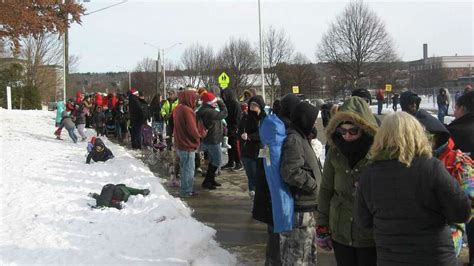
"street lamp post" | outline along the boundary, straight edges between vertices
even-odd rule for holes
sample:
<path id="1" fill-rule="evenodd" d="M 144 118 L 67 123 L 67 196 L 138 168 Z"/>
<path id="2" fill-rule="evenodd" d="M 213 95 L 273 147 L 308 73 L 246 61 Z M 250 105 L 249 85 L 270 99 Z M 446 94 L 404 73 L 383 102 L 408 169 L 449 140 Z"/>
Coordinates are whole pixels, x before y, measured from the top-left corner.
<path id="1" fill-rule="evenodd" d="M 177 45 L 181 45 L 182 43 L 178 42 L 180 43 L 176 43 L 167 48 L 161 49 L 162 57 L 162 61 L 163 81 L 163 99 L 166 99 L 167 94 L 166 93 L 166 78 L 165 59 L 165 51 L 170 49 L 176 46 Z M 160 54 L 160 49 L 159 47 L 146 42 L 144 44 L 152 47 L 156 49 L 157 49 L 158 53 L 157 58 L 157 65 L 156 69 L 157 79 L 157 92 L 159 91 L 158 86 L 158 65 Z"/>
<path id="2" fill-rule="evenodd" d="M 128 78 L 129 88 L 129 92 L 131 89 L 131 71 L 128 70 L 121 66 L 116 66 L 124 70 L 128 73 Z"/>
<path id="3" fill-rule="evenodd" d="M 261 19 L 261 15 L 260 0 L 258 0 L 258 9 L 259 27 L 259 35 L 260 49 L 261 67 L 261 80 L 262 84 L 261 86 L 263 99 L 265 103 L 265 87 L 264 68 L 264 60 L 263 55 L 264 57 L 263 47 L 262 36 Z"/>

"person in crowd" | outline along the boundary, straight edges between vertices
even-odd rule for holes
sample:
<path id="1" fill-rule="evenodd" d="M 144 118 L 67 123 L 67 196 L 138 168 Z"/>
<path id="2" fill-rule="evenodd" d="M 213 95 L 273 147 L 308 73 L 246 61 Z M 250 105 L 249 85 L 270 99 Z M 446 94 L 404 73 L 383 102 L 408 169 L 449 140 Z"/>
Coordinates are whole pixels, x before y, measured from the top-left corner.
<path id="1" fill-rule="evenodd" d="M 400 104 L 402 111 L 406 112 L 410 114 L 415 115 L 419 108 L 421 100 L 421 98 L 416 94 L 411 91 L 406 91 L 400 94 Z"/>
<path id="2" fill-rule="evenodd" d="M 252 109 L 248 110 L 244 109 L 241 121 L 240 121 L 238 133 L 240 137 L 240 141 L 241 159 L 244 165 L 245 172 L 248 180 L 248 193 L 253 201 L 255 194 L 257 168 L 259 151 L 261 147 L 259 132 L 259 123 L 264 116 L 264 113 L 260 112 L 265 105 L 262 97 L 255 97 L 248 103 L 253 103 Z M 248 106 L 247 102 L 244 106 Z"/>
<path id="3" fill-rule="evenodd" d="M 81 104 L 84 99 L 85 95 L 80 91 L 77 91 L 76 94 L 76 99 L 75 104 L 77 105 Z"/>
<path id="4" fill-rule="evenodd" d="M 208 92 L 201 95 L 202 105 L 196 115 L 197 119 L 202 123 L 207 132 L 206 136 L 202 140 L 202 149 L 208 154 L 209 162 L 207 172 L 201 187 L 212 190 L 221 185 L 215 180 L 216 172 L 221 165 L 222 161 L 221 144 L 223 137 L 223 125 L 221 120 L 226 118 L 228 113 L 225 105 L 222 100 L 217 100 L 216 96 L 212 92 Z M 219 108 L 219 113 L 214 109 Z"/>
<path id="5" fill-rule="evenodd" d="M 380 88 L 376 90 L 377 107 L 377 114 L 380 115 L 382 114 L 384 99 L 385 101 L 384 90 L 385 89 Z"/>
<path id="6" fill-rule="evenodd" d="M 444 123 L 444 117 L 446 116 L 448 108 L 449 103 L 448 98 L 446 94 L 446 90 L 444 88 L 440 88 L 437 96 L 438 114 L 438 120 L 442 123 Z"/>
<path id="7" fill-rule="evenodd" d="M 393 105 L 392 107 L 395 113 L 398 109 L 398 107 L 400 95 L 398 93 L 394 93 L 392 97 L 392 105 Z"/>
<path id="8" fill-rule="evenodd" d="M 127 110 L 124 99 L 122 96 L 118 96 L 118 101 L 114 108 L 113 107 L 112 112 L 115 122 L 115 131 L 119 142 L 123 141 L 127 133 Z"/>
<path id="9" fill-rule="evenodd" d="M 257 95 L 257 93 L 255 89 L 246 89 L 245 91 L 244 89 L 243 95 L 241 99 L 242 103 L 243 102 L 249 103 L 247 102 L 253 97 Z"/>
<path id="10" fill-rule="evenodd" d="M 274 232 L 272 205 L 270 192 L 267 181 L 263 163 L 263 158 L 258 158 L 256 166 L 256 177 L 254 203 L 253 205 L 252 214 L 253 219 L 267 224 L 267 230 L 268 236 L 266 246 L 266 252 L 265 265 L 282 265 L 280 254 L 280 235 Z M 296 106 L 301 101 L 295 94 L 287 94 L 280 99 L 281 110 L 277 115 L 285 125 L 286 130 L 291 126 L 291 116 Z M 266 114 L 264 110 L 265 106 L 263 99 L 260 95 L 258 95 L 249 99 L 249 103 L 255 102 L 252 108 L 249 107 L 249 119 L 251 115 L 250 111 L 255 111 L 254 115 L 257 119 L 256 125 L 258 129 Z"/>
<path id="11" fill-rule="evenodd" d="M 130 196 L 140 195 L 146 196 L 150 194 L 150 189 L 139 189 L 130 187 L 123 184 L 118 184 L 116 185 L 112 184 L 108 184 L 102 187 L 101 194 L 94 193 L 90 193 L 87 195 L 96 200 L 96 206 L 92 206 L 92 208 L 101 208 L 110 207 L 115 208 L 119 210 L 123 208 L 122 202 L 127 202 Z"/>
<path id="12" fill-rule="evenodd" d="M 369 162 L 367 155 L 378 127 L 377 123 L 366 101 L 359 97 L 352 97 L 346 100 L 330 120 L 326 130 L 327 141 L 330 147 L 324 163 L 323 176 L 318 196 L 317 219 L 317 245 L 326 250 L 334 250 L 335 257 L 338 265 L 343 266 L 349 265 L 364 266 L 376 265 L 376 253 L 372 230 L 363 228 L 353 222 L 352 218 L 354 214 L 353 206 L 355 201 L 354 197 L 359 180 L 360 174 L 367 166 Z"/>
<path id="13" fill-rule="evenodd" d="M 458 89 L 455 93 L 455 102 L 457 102 L 458 98 L 464 93 L 461 93 Z"/>
<path id="14" fill-rule="evenodd" d="M 83 103 L 79 104 L 76 104 L 75 109 L 73 113 L 73 117 L 76 119 L 74 121 L 77 129 L 81 137 L 81 141 L 85 141 L 87 138 L 85 132 L 84 133 L 86 121 L 86 116 L 84 111 L 84 107 Z"/>
<path id="15" fill-rule="evenodd" d="M 154 133 L 155 139 L 155 145 L 159 140 L 160 144 L 164 140 L 163 138 L 164 122 L 163 118 L 161 114 L 162 102 L 162 98 L 160 94 L 156 94 L 153 98 L 150 104 L 150 112 L 152 116 L 152 125 Z"/>
<path id="16" fill-rule="evenodd" d="M 112 152 L 108 149 L 100 138 L 96 138 L 94 142 L 92 150 L 89 153 L 86 159 L 86 164 L 90 164 L 91 158 L 94 162 L 98 162 L 100 161 L 104 162 L 110 159 L 114 158 L 114 156 Z"/>
<path id="17" fill-rule="evenodd" d="M 292 94 L 289 93 L 282 97 L 280 101 L 281 109 L 281 110 L 277 116 L 284 122 L 285 126 L 285 128 L 289 128 L 291 124 L 291 115 L 293 111 L 297 104 L 301 101 L 296 95 Z"/>
<path id="18" fill-rule="evenodd" d="M 471 158 L 474 158 L 474 91 L 469 91 L 471 92 L 464 93 L 458 100 L 455 105 L 454 115 L 455 119 L 447 127 L 454 140 L 455 148 L 470 154 Z"/>
<path id="19" fill-rule="evenodd" d="M 447 127 L 454 141 L 454 148 L 469 154 L 472 159 L 474 159 L 474 91 L 468 91 L 459 97 L 455 104 L 454 113 L 455 120 L 450 123 Z M 474 220 L 472 220 L 466 224 L 466 228 L 469 250 L 469 260 L 471 264 L 474 264 Z"/>
<path id="20" fill-rule="evenodd" d="M 57 128 L 53 135 L 55 135 L 57 139 L 61 139 L 61 132 L 63 127 L 62 127 L 61 123 L 62 119 L 62 114 L 64 110 L 65 112 L 65 105 L 63 100 L 58 100 L 56 106 L 56 120 L 55 125 Z"/>
<path id="21" fill-rule="evenodd" d="M 228 113 L 227 117 L 225 118 L 227 126 L 227 131 L 228 143 L 231 147 L 228 151 L 228 163 L 221 169 L 225 169 L 242 170 L 242 165 L 240 155 L 238 149 L 237 142 L 238 144 L 238 138 L 237 134 L 238 128 L 242 114 L 239 102 L 237 100 L 237 96 L 235 90 L 232 88 L 228 88 L 222 91 L 222 98 L 226 106 Z"/>
<path id="22" fill-rule="evenodd" d="M 74 143 L 77 143 L 77 136 L 76 136 L 74 131 L 75 127 L 75 125 L 71 117 L 68 112 L 69 111 L 64 110 L 62 113 L 61 127 L 66 129 L 67 130 L 70 137 Z"/>
<path id="23" fill-rule="evenodd" d="M 371 158 L 374 162 L 361 174 L 357 192 L 354 217 L 357 225 L 367 229 L 373 228 L 377 247 L 377 265 L 457 265 L 451 233 L 448 223 L 465 223 L 470 217 L 470 211 L 471 202 L 440 161 L 432 157 L 432 149 L 423 128 L 414 116 L 400 111 L 387 116 L 375 137 L 373 145 L 370 150 Z"/>
<path id="24" fill-rule="evenodd" d="M 177 155 L 179 158 L 179 165 L 181 181 L 181 191 L 180 193 L 182 197 L 189 197 L 197 194 L 193 191 L 193 180 L 195 172 L 195 154 L 197 149 L 199 148 L 201 135 L 198 130 L 197 123 L 194 111 L 196 104 L 197 95 L 195 91 L 186 90 L 178 93 L 179 104 L 173 111 L 175 147 Z"/>
<path id="25" fill-rule="evenodd" d="M 464 90 L 464 93 L 466 93 L 470 91 L 473 91 L 473 88 L 471 84 L 470 84 L 466 85 L 466 86 Z"/>
<path id="26" fill-rule="evenodd" d="M 295 108 L 291 118 L 291 125 L 287 132 L 287 136 L 283 146 L 280 170 L 283 180 L 288 184 L 294 200 L 294 214 L 295 218 L 293 230 L 288 232 L 280 233 L 280 254 L 283 265 L 316 265 L 316 247 L 314 244 L 316 241 L 315 227 L 316 223 L 314 214 L 317 206 L 317 193 L 322 174 L 317 157 L 310 143 L 319 110 L 308 102 L 300 102 Z"/>
<path id="27" fill-rule="evenodd" d="M 370 93 L 367 89 L 361 88 L 353 91 L 352 91 L 351 95 L 352 97 L 356 96 L 361 98 L 365 100 L 368 104 L 370 107 L 372 100 L 371 102 L 372 97 Z M 379 118 L 375 115 L 374 116 L 375 120 L 377 121 L 377 125 L 379 125 L 380 127 L 381 122 Z M 377 91 L 378 94 L 381 90 L 383 95 L 384 92 L 383 88 Z M 382 100 L 382 104 L 383 106 L 383 102 Z M 381 113 L 377 114 L 380 115 L 380 114 Z"/>
<path id="28" fill-rule="evenodd" d="M 170 90 L 168 93 L 168 97 L 163 104 L 161 110 L 161 115 L 163 119 L 166 123 L 166 132 L 167 138 L 166 140 L 168 149 L 171 150 L 173 141 L 173 135 L 174 127 L 172 115 L 174 109 L 178 105 L 179 101 L 177 97 L 177 92 L 174 90 Z"/>
<path id="29" fill-rule="evenodd" d="M 370 106 L 372 102 L 372 98 L 371 94 L 368 90 L 363 88 L 358 88 L 360 89 L 356 89 L 351 92 L 351 96 L 357 96 L 363 98 L 368 104 Z M 383 90 L 382 91 L 383 93 Z M 378 94 L 378 91 L 377 92 Z M 383 100 L 382 101 L 383 103 Z"/>
<path id="30" fill-rule="evenodd" d="M 85 114 L 85 119 L 86 123 L 85 126 L 86 128 L 90 128 L 92 124 L 92 115 L 93 105 L 91 101 L 91 97 L 88 95 L 87 94 L 84 98 L 83 102 L 82 100 L 83 106 L 83 110 Z"/>
<path id="31" fill-rule="evenodd" d="M 68 113 L 72 113 L 74 111 L 75 107 L 75 103 L 73 99 L 68 99 L 66 103 L 66 110 Z"/>
<path id="32" fill-rule="evenodd" d="M 94 123 L 96 132 L 97 132 L 97 136 L 105 136 L 106 134 L 106 127 L 105 129 L 106 122 L 106 118 L 105 114 L 102 109 L 102 106 L 96 106 L 96 110 L 93 119 Z"/>
<path id="33" fill-rule="evenodd" d="M 134 89 L 132 89 L 129 95 L 129 108 L 130 124 L 131 144 L 133 149 L 141 149 L 143 140 L 142 138 L 142 134 L 141 130 L 143 125 L 146 123 L 147 119 L 144 109 L 146 102 L 145 100 L 140 98 L 140 92 Z"/>
<path id="34" fill-rule="evenodd" d="M 448 88 L 444 88 L 445 94 L 447 98 L 447 106 L 445 116 L 448 116 L 449 108 L 451 104 L 452 100 L 451 95 Z"/>

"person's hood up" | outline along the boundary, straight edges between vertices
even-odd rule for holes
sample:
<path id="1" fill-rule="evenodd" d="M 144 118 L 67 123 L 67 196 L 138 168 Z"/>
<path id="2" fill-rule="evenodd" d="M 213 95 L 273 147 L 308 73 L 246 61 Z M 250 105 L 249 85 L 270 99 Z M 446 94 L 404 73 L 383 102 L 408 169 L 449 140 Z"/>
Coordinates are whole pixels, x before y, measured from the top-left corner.
<path id="1" fill-rule="evenodd" d="M 192 109 L 194 109 L 196 105 L 196 102 L 197 96 L 195 91 L 187 90 L 183 91 L 181 91 L 178 93 L 178 97 L 179 103 L 187 106 L 191 108 Z"/>
<path id="2" fill-rule="evenodd" d="M 424 126 L 427 131 L 431 133 L 436 135 L 437 139 L 435 146 L 435 148 L 439 147 L 447 142 L 450 136 L 450 134 L 448 130 L 444 125 L 444 124 L 434 117 L 424 109 L 419 109 L 417 112 L 415 117 L 417 118 L 420 123 Z"/>
<path id="3" fill-rule="evenodd" d="M 227 103 L 235 101 L 237 101 L 237 95 L 234 89 L 232 88 L 229 88 L 222 90 L 221 95 L 224 102 Z"/>
<path id="4" fill-rule="evenodd" d="M 400 105 L 403 111 L 407 110 L 409 105 L 410 105 L 410 102 L 415 101 L 416 101 L 417 110 L 419 109 L 420 101 L 421 103 L 421 98 L 415 93 L 411 91 L 406 91 L 400 94 Z"/>
<path id="5" fill-rule="evenodd" d="M 281 120 L 285 123 L 285 127 L 288 128 L 291 122 L 291 115 L 293 111 L 297 104 L 301 101 L 296 95 L 292 94 L 287 94 L 281 98 L 280 105 L 281 107 L 279 116 Z"/>
<path id="6" fill-rule="evenodd" d="M 261 118 L 266 115 L 265 110 L 265 103 L 262 96 L 258 95 L 256 95 L 249 99 L 248 103 L 249 109 L 249 114 L 253 113 L 250 110 L 250 106 L 252 102 L 254 102 L 258 104 L 261 110 L 261 112 L 259 116 Z"/>
<path id="7" fill-rule="evenodd" d="M 95 142 L 94 143 L 94 149 L 99 152 L 103 152 L 105 149 L 105 145 L 101 139 L 100 138 L 96 138 Z"/>
<path id="8" fill-rule="evenodd" d="M 218 86 L 214 85 L 210 87 L 208 91 L 212 93 L 217 97 L 219 97 L 221 94 L 221 90 Z"/>
<path id="9" fill-rule="evenodd" d="M 304 135 L 304 137 L 309 137 L 309 136 L 313 129 L 319 112 L 319 109 L 307 102 L 299 102 L 295 107 L 293 112 L 291 116 L 291 128 L 293 128 Z"/>
<path id="10" fill-rule="evenodd" d="M 362 88 L 358 88 L 360 89 L 353 90 L 351 94 L 351 96 L 357 96 L 365 99 L 368 100 L 369 104 L 372 102 L 372 97 L 370 93 L 367 89 Z"/>
<path id="11" fill-rule="evenodd" d="M 376 132 L 378 127 L 377 122 L 369 106 L 365 100 L 359 97 L 352 97 L 347 100 L 340 106 L 338 110 L 331 118 L 325 130 L 326 135 L 328 144 L 332 146 L 336 143 L 334 141 L 336 128 L 342 123 L 347 122 L 351 123 L 361 128 L 364 132 L 373 137 Z"/>

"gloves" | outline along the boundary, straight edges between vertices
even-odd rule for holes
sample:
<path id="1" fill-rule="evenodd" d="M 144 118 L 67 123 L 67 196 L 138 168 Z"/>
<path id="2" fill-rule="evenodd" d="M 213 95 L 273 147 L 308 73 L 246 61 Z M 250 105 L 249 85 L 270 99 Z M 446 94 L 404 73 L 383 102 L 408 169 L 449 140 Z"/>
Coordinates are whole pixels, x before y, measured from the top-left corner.
<path id="1" fill-rule="evenodd" d="M 331 251 L 333 249 L 333 245 L 329 228 L 324 226 L 317 226 L 316 229 L 316 238 L 317 246 L 327 251 Z"/>

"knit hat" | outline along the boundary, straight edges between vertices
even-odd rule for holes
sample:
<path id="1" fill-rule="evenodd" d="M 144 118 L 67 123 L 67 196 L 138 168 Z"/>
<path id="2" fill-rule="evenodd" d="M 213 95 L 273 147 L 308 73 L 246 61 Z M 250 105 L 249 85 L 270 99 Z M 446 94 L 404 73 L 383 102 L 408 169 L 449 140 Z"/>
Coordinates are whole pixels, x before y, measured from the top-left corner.
<path id="1" fill-rule="evenodd" d="M 357 96 L 367 100 L 370 105 L 371 103 L 372 98 L 370 93 L 367 89 L 361 88 L 360 88 L 352 91 L 351 96 Z"/>
<path id="2" fill-rule="evenodd" d="M 96 140 L 96 138 L 94 135 L 91 139 L 90 143 L 94 145 Z"/>
<path id="3" fill-rule="evenodd" d="M 217 102 L 217 99 L 214 94 L 210 92 L 207 92 L 201 95 L 201 99 L 203 102 L 204 103 L 209 104 L 209 105 Z"/>
<path id="4" fill-rule="evenodd" d="M 197 93 L 201 96 L 203 94 L 207 92 L 208 91 L 204 88 L 199 88 L 197 91 Z"/>
<path id="5" fill-rule="evenodd" d="M 130 91 L 130 93 L 136 96 L 138 96 L 139 92 L 135 89 L 133 87 Z"/>

